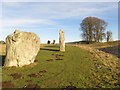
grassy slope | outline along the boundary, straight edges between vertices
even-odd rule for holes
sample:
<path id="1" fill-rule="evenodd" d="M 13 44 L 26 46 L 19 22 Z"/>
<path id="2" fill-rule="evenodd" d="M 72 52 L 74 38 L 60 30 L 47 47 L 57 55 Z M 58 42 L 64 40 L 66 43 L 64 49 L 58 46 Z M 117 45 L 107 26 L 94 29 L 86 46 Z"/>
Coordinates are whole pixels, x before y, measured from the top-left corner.
<path id="1" fill-rule="evenodd" d="M 117 83 L 117 77 L 116 72 L 112 73 L 111 70 L 109 70 L 107 66 L 104 66 L 100 60 L 95 58 L 92 54 L 85 50 L 77 47 L 71 46 L 68 45 L 66 48 L 66 52 L 64 53 L 58 51 L 59 49 L 59 47 L 57 46 L 53 46 L 49 45 L 42 47 L 36 58 L 36 64 L 32 64 L 28 66 L 25 66 L 21 68 L 17 68 L 13 67 L 11 68 L 7 68 L 3 67 L 3 82 L 6 81 L 11 81 L 14 85 L 15 87 L 19 87 L 21 88 L 25 86 L 26 85 L 30 84 L 30 83 L 39 85 L 41 88 L 45 88 L 50 87 L 48 88 L 53 88 L 58 87 L 56 88 L 69 86 L 82 87 L 115 87 Z M 15 74 L 13 73 L 18 73 L 22 74 L 22 78 L 14 79 L 13 78 L 11 75 L 11 74 Z M 42 73 L 37 77 L 29 77 L 30 74 L 34 74 L 44 70 L 45 71 L 47 71 Z M 101 65 L 101 68 L 96 67 L 97 64 Z M 56 58 L 60 58 L 64 60 L 56 60 Z M 57 54 L 63 56 L 56 56 Z"/>
<path id="2" fill-rule="evenodd" d="M 95 48 L 110 47 L 115 46 L 116 46 L 120 45 L 120 41 L 113 41 L 109 42 L 104 42 L 92 44 L 88 45 Z"/>

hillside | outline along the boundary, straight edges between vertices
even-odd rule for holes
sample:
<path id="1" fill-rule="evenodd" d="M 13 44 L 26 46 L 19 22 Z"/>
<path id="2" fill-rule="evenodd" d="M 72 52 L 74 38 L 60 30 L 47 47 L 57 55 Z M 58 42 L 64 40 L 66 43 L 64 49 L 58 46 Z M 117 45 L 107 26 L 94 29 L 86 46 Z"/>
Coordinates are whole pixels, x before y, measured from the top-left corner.
<path id="1" fill-rule="evenodd" d="M 120 48 L 120 41 L 104 42 L 98 43 L 87 44 L 86 45 L 84 41 L 79 41 L 75 42 L 70 42 L 66 44 L 70 45 L 68 44 L 72 45 L 81 46 L 87 46 L 87 48 L 90 47 L 104 52 L 107 53 L 111 54 L 115 56 L 120 57 L 120 52 L 119 54 Z"/>

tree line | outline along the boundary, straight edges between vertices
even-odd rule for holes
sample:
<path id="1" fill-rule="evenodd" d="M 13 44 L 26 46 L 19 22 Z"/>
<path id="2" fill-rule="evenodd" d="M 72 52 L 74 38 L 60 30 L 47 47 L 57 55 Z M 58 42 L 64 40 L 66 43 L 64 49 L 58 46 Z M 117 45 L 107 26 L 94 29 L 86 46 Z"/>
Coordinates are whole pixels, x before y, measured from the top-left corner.
<path id="1" fill-rule="evenodd" d="M 87 18 L 83 19 L 81 25 L 80 23 L 82 33 L 82 37 L 85 41 L 89 43 L 92 42 L 102 42 L 103 40 L 107 40 L 107 42 L 111 41 L 112 39 L 112 32 L 110 31 L 105 32 L 106 28 L 108 24 L 108 23 L 101 19 L 96 17 L 85 17 Z"/>

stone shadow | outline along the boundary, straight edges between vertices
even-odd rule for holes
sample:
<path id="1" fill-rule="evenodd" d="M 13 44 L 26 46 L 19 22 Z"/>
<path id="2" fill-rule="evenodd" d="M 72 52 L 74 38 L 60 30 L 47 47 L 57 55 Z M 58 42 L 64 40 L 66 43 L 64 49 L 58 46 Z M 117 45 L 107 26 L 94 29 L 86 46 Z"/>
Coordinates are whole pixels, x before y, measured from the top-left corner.
<path id="1" fill-rule="evenodd" d="M 59 48 L 59 45 L 52 45 L 48 46 L 44 46 L 47 47 L 52 47 Z"/>
<path id="2" fill-rule="evenodd" d="M 0 66 L 3 66 L 5 61 L 5 55 L 0 55 Z"/>
<path id="3" fill-rule="evenodd" d="M 115 46 L 103 48 L 99 48 L 98 50 L 111 54 L 117 56 L 119 59 L 120 57 L 120 45 Z"/>
<path id="4" fill-rule="evenodd" d="M 60 51 L 57 49 L 52 49 L 44 48 L 40 48 L 40 50 L 44 50 L 51 51 Z"/>

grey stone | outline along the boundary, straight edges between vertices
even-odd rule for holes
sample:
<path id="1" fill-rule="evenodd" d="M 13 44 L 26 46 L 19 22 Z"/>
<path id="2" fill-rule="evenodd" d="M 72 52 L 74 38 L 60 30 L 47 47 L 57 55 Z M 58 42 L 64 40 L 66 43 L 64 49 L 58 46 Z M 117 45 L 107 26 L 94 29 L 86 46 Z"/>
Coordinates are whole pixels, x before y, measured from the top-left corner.
<path id="1" fill-rule="evenodd" d="M 64 31 L 62 30 L 60 30 L 59 35 L 59 41 L 60 47 L 60 51 L 65 52 L 65 44 Z"/>
<path id="2" fill-rule="evenodd" d="M 35 62 L 34 61 L 35 59 L 37 54 L 38 54 L 40 47 L 40 41 L 39 37 L 35 34 L 31 32 L 25 32 L 17 30 L 14 33 L 8 36 L 7 35 L 6 42 L 6 55 L 5 62 L 4 66 L 9 67 L 13 66 L 20 67 L 25 66 L 23 65 L 28 65 Z"/>

